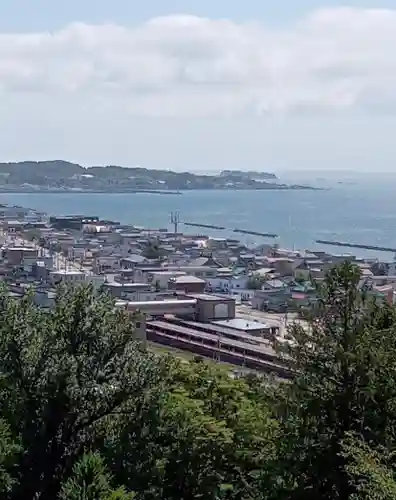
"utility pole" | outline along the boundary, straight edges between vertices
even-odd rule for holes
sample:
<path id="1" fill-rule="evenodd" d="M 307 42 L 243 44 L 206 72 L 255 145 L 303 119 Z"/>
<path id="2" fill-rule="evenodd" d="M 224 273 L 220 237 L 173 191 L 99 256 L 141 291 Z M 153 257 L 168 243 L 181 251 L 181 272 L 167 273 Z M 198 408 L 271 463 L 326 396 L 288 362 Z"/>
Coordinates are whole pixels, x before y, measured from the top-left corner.
<path id="1" fill-rule="evenodd" d="M 178 233 L 178 231 L 180 220 L 179 212 L 171 212 L 170 217 L 170 221 L 174 226 L 174 232 L 176 236 Z"/>

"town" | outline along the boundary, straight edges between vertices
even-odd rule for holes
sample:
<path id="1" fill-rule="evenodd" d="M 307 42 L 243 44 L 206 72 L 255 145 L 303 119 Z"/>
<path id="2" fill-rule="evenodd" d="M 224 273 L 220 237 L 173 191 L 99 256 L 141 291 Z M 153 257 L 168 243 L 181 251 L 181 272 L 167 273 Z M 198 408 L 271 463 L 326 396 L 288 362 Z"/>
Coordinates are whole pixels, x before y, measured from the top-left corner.
<path id="1" fill-rule="evenodd" d="M 361 269 L 362 282 L 370 293 L 382 300 L 394 303 L 396 298 L 396 263 L 322 251 L 295 251 L 279 248 L 277 244 L 265 243 L 251 248 L 233 238 L 210 237 L 200 234 L 182 234 L 177 223 L 174 228 L 144 228 L 103 220 L 91 215 L 52 216 L 19 206 L 0 205 L 0 243 L 1 247 L 0 278 L 6 285 L 9 294 L 17 299 L 29 292 L 40 307 L 50 309 L 54 303 L 56 286 L 60 284 L 91 284 L 97 291 L 108 293 L 114 300 L 116 306 L 136 317 L 136 336 L 146 347 L 200 356 L 243 369 L 267 372 L 286 379 L 291 375 L 287 364 L 274 350 L 272 341 L 291 342 L 287 326 L 298 322 L 304 327 L 303 312 L 317 302 L 317 286 L 330 268 L 348 259 Z"/>

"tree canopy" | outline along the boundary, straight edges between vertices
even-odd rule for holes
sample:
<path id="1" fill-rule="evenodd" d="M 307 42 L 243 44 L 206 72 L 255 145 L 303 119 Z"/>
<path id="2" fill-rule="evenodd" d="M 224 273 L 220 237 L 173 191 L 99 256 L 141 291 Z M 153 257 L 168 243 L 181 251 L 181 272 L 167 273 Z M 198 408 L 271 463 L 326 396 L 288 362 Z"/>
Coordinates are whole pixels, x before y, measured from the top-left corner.
<path id="1" fill-rule="evenodd" d="M 320 300 L 311 308 L 308 326 L 294 325 L 289 332 L 294 341 L 279 347 L 279 355 L 286 356 L 294 374 L 292 381 L 284 382 L 253 373 L 236 377 L 225 367 L 197 358 L 192 361 L 153 353 L 144 349 L 134 335 L 134 319 L 114 307 L 112 300 L 89 287 L 59 288 L 54 308 L 49 311 L 38 309 L 29 294 L 21 300 L 10 298 L 4 289 L 0 293 L 0 498 L 7 500 L 152 500 L 156 499 L 305 500 L 396 500 L 395 460 L 396 417 L 396 311 L 393 305 L 376 301 L 361 287 L 358 269 L 347 263 L 330 271 L 320 291 Z"/>

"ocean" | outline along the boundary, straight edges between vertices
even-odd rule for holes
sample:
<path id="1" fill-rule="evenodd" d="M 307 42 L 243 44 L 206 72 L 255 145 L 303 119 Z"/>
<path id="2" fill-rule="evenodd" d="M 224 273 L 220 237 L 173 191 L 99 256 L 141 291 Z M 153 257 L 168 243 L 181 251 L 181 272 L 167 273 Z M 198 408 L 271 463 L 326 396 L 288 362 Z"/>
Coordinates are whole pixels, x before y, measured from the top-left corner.
<path id="1" fill-rule="evenodd" d="M 362 244 L 396 247 L 396 198 L 394 188 L 394 176 L 387 180 L 379 180 L 376 176 L 372 176 L 364 182 L 348 179 L 342 182 L 318 177 L 311 180 L 310 184 L 321 185 L 329 190 L 249 191 L 191 191 L 178 195 L 139 194 L 17 193 L 0 193 L 0 202 L 21 205 L 56 215 L 75 214 L 97 215 L 102 218 L 153 228 L 170 227 L 170 212 L 179 212 L 180 221 L 219 225 L 227 227 L 230 231 L 213 231 L 180 225 L 181 230 L 187 233 L 197 232 L 219 236 L 234 236 L 251 245 L 273 241 L 255 236 L 243 236 L 232 233 L 232 228 L 243 228 L 248 230 L 279 234 L 276 242 L 282 247 L 300 249 L 327 249 L 323 245 L 315 244 L 316 239 L 334 239 Z M 354 255 L 392 259 L 394 255 L 369 251 L 355 250 Z M 335 253 L 352 253 L 351 249 L 326 247 Z M 303 183 L 300 176 L 298 182 Z"/>

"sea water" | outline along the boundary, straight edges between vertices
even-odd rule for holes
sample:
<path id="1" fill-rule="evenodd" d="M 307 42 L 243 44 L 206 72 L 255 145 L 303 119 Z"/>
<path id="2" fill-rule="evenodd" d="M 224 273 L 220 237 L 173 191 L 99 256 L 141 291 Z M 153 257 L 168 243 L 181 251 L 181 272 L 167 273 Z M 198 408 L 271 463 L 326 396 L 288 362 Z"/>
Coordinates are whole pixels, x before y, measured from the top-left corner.
<path id="1" fill-rule="evenodd" d="M 140 194 L 38 193 L 0 193 L 0 202 L 20 205 L 55 215 L 78 214 L 96 215 L 102 218 L 153 228 L 170 227 L 170 212 L 179 212 L 180 221 L 226 226 L 226 231 L 213 231 L 180 225 L 180 231 L 188 233 L 202 233 L 219 236 L 233 236 L 250 245 L 273 241 L 255 236 L 241 235 L 231 232 L 235 228 L 278 234 L 276 243 L 282 247 L 298 249 L 326 249 L 336 253 L 352 253 L 368 257 L 383 257 L 391 260 L 392 255 L 375 252 L 323 246 L 315 243 L 316 239 L 337 240 L 362 244 L 396 247 L 396 198 L 392 182 L 378 182 L 374 180 L 364 183 L 332 182 L 327 190 L 270 190 L 260 191 L 242 190 L 238 191 L 210 190 L 184 192 L 180 195 Z"/>

